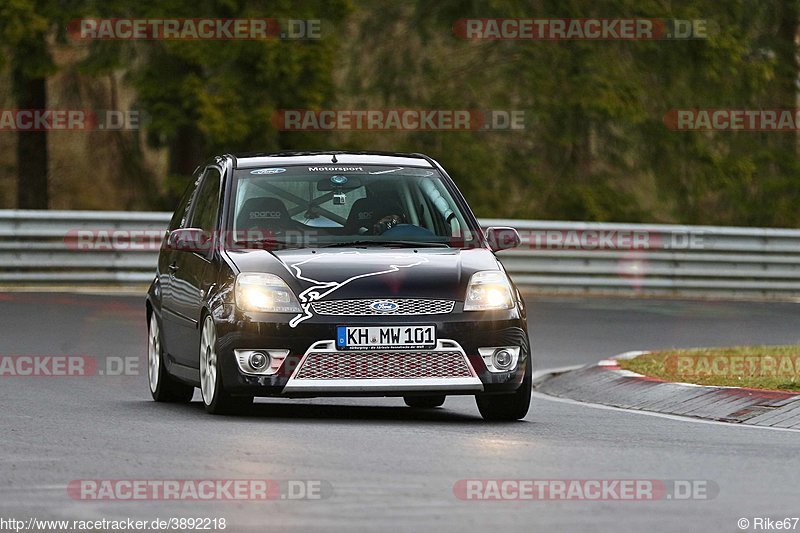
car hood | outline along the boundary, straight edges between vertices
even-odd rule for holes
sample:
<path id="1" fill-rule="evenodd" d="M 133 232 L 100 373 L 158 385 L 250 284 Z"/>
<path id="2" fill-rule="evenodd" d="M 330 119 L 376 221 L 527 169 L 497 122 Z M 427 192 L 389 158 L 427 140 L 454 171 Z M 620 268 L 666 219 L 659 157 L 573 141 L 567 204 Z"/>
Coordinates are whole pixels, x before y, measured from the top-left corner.
<path id="1" fill-rule="evenodd" d="M 413 297 L 463 300 L 470 275 L 480 270 L 497 270 L 499 263 L 489 250 L 482 249 L 422 248 L 418 249 L 396 248 L 337 248 L 333 249 L 242 250 L 229 251 L 228 255 L 241 272 L 266 272 L 279 275 L 301 296 L 317 292 L 320 299 L 339 299 Z"/>

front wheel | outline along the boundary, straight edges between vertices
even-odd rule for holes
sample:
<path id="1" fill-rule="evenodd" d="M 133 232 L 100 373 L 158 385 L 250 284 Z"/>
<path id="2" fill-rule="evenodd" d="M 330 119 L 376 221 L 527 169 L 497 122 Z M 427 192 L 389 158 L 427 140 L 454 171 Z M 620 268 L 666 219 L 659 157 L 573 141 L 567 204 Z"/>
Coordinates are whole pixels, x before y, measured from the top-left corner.
<path id="1" fill-rule="evenodd" d="M 441 406 L 445 402 L 446 396 L 444 395 L 431 395 L 429 396 L 405 396 L 404 401 L 406 405 L 412 408 L 427 409 L 435 408 Z"/>
<path id="2" fill-rule="evenodd" d="M 514 393 L 508 394 L 484 395 L 476 395 L 476 402 L 479 410 L 484 420 L 491 421 L 510 421 L 523 419 L 528 412 L 531 399 L 532 379 L 532 373 L 531 366 L 529 361 L 526 369 L 525 376 L 521 385 Z"/>
<path id="3" fill-rule="evenodd" d="M 253 403 L 253 397 L 242 397 L 232 396 L 225 390 L 218 364 L 217 349 L 217 338 L 215 325 L 211 316 L 207 315 L 203 322 L 201 335 L 199 359 L 201 390 L 203 402 L 207 412 L 213 414 L 236 414 L 245 410 Z"/>
<path id="4" fill-rule="evenodd" d="M 152 397 L 157 402 L 164 402 L 187 403 L 191 401 L 194 391 L 194 387 L 178 382 L 167 372 L 164 364 L 161 327 L 156 313 L 152 311 L 148 325 L 148 379 Z"/>

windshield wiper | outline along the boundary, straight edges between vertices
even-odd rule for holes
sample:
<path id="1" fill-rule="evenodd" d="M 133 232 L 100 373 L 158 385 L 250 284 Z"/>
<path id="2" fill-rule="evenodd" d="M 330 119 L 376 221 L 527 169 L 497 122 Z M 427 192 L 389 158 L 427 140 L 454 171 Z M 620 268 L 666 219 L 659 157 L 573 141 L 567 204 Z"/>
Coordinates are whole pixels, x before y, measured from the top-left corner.
<path id="1" fill-rule="evenodd" d="M 397 240 L 363 240 L 355 240 L 321 244 L 316 246 L 325 248 L 332 247 L 360 247 L 373 246 L 396 247 L 406 247 L 410 248 L 421 247 L 440 247 L 449 248 L 449 245 L 445 243 L 428 242 Z"/>
<path id="2" fill-rule="evenodd" d="M 234 241 L 234 248 L 246 248 L 250 247 L 255 248 L 269 248 L 267 249 L 275 248 L 291 248 L 304 247 L 298 243 L 268 238 L 262 239 L 251 239 L 240 241 Z"/>

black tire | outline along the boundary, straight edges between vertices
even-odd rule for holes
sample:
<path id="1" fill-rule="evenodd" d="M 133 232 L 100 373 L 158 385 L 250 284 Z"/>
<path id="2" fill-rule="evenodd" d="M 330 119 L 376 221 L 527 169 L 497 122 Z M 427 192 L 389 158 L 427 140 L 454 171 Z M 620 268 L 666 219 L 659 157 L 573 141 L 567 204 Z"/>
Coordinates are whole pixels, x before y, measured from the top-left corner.
<path id="1" fill-rule="evenodd" d="M 524 419 L 529 409 L 531 399 L 532 379 L 532 372 L 530 361 L 528 361 L 524 379 L 519 388 L 513 393 L 508 394 L 482 395 L 476 395 L 476 402 L 481 415 L 486 421 L 511 421 Z"/>
<path id="2" fill-rule="evenodd" d="M 443 395 L 417 396 L 404 396 L 404 402 L 408 407 L 420 409 L 429 409 L 439 407 L 445 402 L 446 396 L 442 394 Z"/>
<path id="3" fill-rule="evenodd" d="M 205 408 L 207 413 L 215 415 L 243 415 L 248 413 L 252 406 L 254 398 L 251 396 L 232 396 L 222 390 L 210 405 L 206 403 Z"/>
<path id="4" fill-rule="evenodd" d="M 253 396 L 231 396 L 225 388 L 216 353 L 217 341 L 215 326 L 211 317 L 206 315 L 202 323 L 199 352 L 201 375 L 201 393 L 206 411 L 211 414 L 220 415 L 242 414 L 249 410 L 253 402 Z M 206 352 L 209 348 L 213 350 L 213 359 L 214 373 L 213 388 L 209 391 L 208 382 L 203 380 L 210 367 L 210 354 Z M 210 393 L 211 398 L 207 397 Z"/>
<path id="5" fill-rule="evenodd" d="M 148 380 L 152 397 L 156 402 L 175 403 L 189 403 L 192 399 L 195 387 L 177 381 L 168 373 L 164 364 L 163 337 L 160 320 L 156 314 L 152 311 L 148 325 Z M 152 328 L 156 329 L 155 335 Z M 155 377 L 155 387 L 153 382 Z"/>

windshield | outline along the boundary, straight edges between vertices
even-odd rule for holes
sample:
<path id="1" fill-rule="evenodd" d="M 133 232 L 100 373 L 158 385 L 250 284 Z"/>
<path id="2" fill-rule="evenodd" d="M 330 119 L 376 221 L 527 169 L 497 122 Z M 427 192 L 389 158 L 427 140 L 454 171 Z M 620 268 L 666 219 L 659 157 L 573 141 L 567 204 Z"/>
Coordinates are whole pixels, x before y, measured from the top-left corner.
<path id="1" fill-rule="evenodd" d="M 254 242 L 269 241 L 292 246 L 331 246 L 352 244 L 369 245 L 430 244 L 444 246 L 469 246 L 475 244 L 478 228 L 473 227 L 454 199 L 453 193 L 437 171 L 429 168 L 331 164 L 324 166 L 296 166 L 243 169 L 235 172 L 233 207 L 231 223 L 238 242 Z"/>

